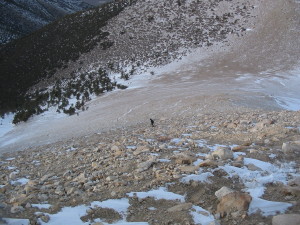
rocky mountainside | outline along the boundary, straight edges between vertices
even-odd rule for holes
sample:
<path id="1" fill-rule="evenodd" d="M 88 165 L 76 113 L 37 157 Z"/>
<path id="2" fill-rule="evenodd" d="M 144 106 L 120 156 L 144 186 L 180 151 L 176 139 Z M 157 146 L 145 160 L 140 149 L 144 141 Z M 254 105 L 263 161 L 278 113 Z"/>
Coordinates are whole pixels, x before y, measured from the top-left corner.
<path id="1" fill-rule="evenodd" d="M 206 1 L 147 1 L 143 0 L 133 1 L 124 0 L 115 2 L 109 5 L 71 16 L 48 26 L 37 33 L 19 41 L 8 45 L 1 49 L 2 84 L 1 102 L 2 108 L 12 108 L 19 113 L 16 122 L 28 119 L 33 114 L 41 112 L 45 109 L 44 105 L 57 105 L 61 110 L 70 111 L 69 105 L 65 103 L 76 93 L 78 102 L 76 110 L 74 105 L 71 109 L 72 112 L 82 108 L 82 104 L 90 95 L 103 93 L 117 87 L 116 81 L 129 79 L 132 75 L 144 72 L 149 68 L 166 64 L 180 58 L 192 50 L 201 47 L 210 47 L 222 42 L 233 36 L 242 36 L 246 31 L 245 23 L 251 18 L 255 17 L 255 8 L 252 1 L 218 1 L 214 0 Z M 28 90 L 40 81 L 41 81 L 30 93 Z M 65 79 L 64 82 L 55 84 L 56 80 Z M 103 79 L 108 81 L 103 85 Z M 28 96 L 23 97 L 27 91 Z"/>
<path id="2" fill-rule="evenodd" d="M 0 2 L 0 45 L 7 43 L 15 39 L 22 37 L 39 29 L 47 24 L 56 20 L 66 15 L 87 9 L 93 7 L 81 0 L 65 0 L 61 1 L 57 0 L 41 0 L 37 1 L 33 0 L 28 0 L 24 1 L 20 0 L 4 0 Z"/>
<path id="3" fill-rule="evenodd" d="M 20 75 L 10 87 L 21 87 L 28 74 L 34 78 L 47 67 L 47 74 L 42 73 L 38 80 L 28 82 L 25 111 L 20 110 L 16 115 L 27 117 L 37 109 L 39 113 L 50 106 L 50 110 L 15 126 L 0 138 L 0 224 L 30 224 L 53 225 L 62 224 L 95 225 L 112 224 L 135 225 L 161 224 L 212 225 L 298 225 L 300 221 L 300 134 L 299 81 L 299 3 L 284 0 L 216 1 L 181 0 L 175 1 L 141 0 L 137 1 L 120 1 L 67 17 L 61 21 L 48 26 L 37 36 L 30 36 L 36 41 L 16 42 L 6 46 L 1 53 L 1 68 L 8 77 L 15 73 Z M 56 110 L 72 113 L 79 112 L 76 116 L 64 116 L 55 114 Z M 104 93 L 126 85 L 132 86 L 126 90 Z M 81 104 L 91 99 L 88 110 L 83 111 Z M 4 67 L 15 60 L 27 61 L 19 67 L 17 63 Z M 52 31 L 64 34 L 56 39 Z M 17 48 L 20 54 L 13 54 Z M 283 106 L 293 111 L 283 110 Z M 149 118 L 155 120 L 152 125 Z M 199 36 L 193 34 L 198 30 Z"/>
<path id="4" fill-rule="evenodd" d="M 65 17 L 61 20 L 48 25 L 42 29 L 26 37 L 10 43 L 2 47 L 0 53 L 1 81 L 1 95 L 0 104 L 2 110 L 12 110 L 21 109 L 25 101 L 24 95 L 31 86 L 48 77 L 51 77 L 54 72 L 65 65 L 69 61 L 76 60 L 80 54 L 91 50 L 95 44 L 101 41 L 103 46 L 111 44 L 104 39 L 109 33 L 101 31 L 102 27 L 106 25 L 107 20 L 117 15 L 126 5 L 127 0 L 122 2 L 105 5 L 99 9 L 84 13 L 79 13 Z"/>
<path id="5" fill-rule="evenodd" d="M 21 152 L 3 154 L 0 158 L 0 214 L 4 217 L 2 221 L 19 221 L 11 218 L 19 218 L 25 224 L 91 224 L 95 225 L 106 224 L 199 224 L 206 225 L 231 224 L 250 225 L 254 224 L 267 225 L 295 225 L 299 223 L 300 203 L 299 159 L 300 112 L 271 112 L 242 110 L 217 113 L 201 114 L 190 117 L 162 118 L 156 119 L 153 127 L 148 123 L 141 123 L 137 125 L 109 131 L 29 149 Z"/>

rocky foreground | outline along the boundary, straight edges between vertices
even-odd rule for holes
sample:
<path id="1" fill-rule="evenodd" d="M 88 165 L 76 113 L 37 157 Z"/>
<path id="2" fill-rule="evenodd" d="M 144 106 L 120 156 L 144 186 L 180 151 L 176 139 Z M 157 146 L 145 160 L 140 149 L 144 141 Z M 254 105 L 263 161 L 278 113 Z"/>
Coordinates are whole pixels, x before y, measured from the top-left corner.
<path id="1" fill-rule="evenodd" d="M 192 118 L 155 118 L 155 127 L 146 122 L 129 127 L 117 129 L 102 133 L 17 152 L 3 154 L 0 159 L 0 214 L 4 218 L 21 218 L 31 224 L 104 224 L 108 223 L 129 224 L 279 224 L 299 224 L 300 216 L 300 157 L 300 112 L 281 111 L 271 112 L 245 110 L 241 112 L 232 112 L 196 115 Z M 77 210 L 81 206 L 85 211 L 78 217 L 79 222 L 75 223 L 71 217 L 76 217 L 76 212 L 58 223 L 54 216 L 67 210 Z M 113 204 L 126 201 L 127 207 L 124 211 L 115 209 Z M 268 203 L 265 207 L 261 202 Z"/>

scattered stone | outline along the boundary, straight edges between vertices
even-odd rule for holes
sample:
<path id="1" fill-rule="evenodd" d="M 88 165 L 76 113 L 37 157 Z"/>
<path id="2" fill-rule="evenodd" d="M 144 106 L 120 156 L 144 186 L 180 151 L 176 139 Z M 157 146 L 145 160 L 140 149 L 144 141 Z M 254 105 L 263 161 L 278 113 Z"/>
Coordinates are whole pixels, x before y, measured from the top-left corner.
<path id="1" fill-rule="evenodd" d="M 105 180 L 109 182 L 116 180 L 118 177 L 116 176 L 108 176 L 108 178 L 107 176 Z"/>
<path id="2" fill-rule="evenodd" d="M 243 155 L 239 155 L 235 160 L 236 162 L 240 162 L 243 163 L 244 161 L 244 156 Z"/>
<path id="3" fill-rule="evenodd" d="M 222 188 L 215 192 L 215 195 L 219 200 L 226 195 L 235 191 L 225 186 L 222 187 Z"/>
<path id="4" fill-rule="evenodd" d="M 227 214 L 238 211 L 242 211 L 245 212 L 248 210 L 251 200 L 252 202 L 252 198 L 249 194 L 238 192 L 232 192 L 222 197 L 220 202 L 217 206 L 217 212 L 220 213 L 221 217 L 223 217 Z"/>
<path id="5" fill-rule="evenodd" d="M 241 146 L 236 146 L 232 148 L 233 153 L 234 152 L 238 152 L 243 151 L 247 149 L 247 146 L 245 146 L 239 145 Z"/>
<path id="6" fill-rule="evenodd" d="M 300 177 L 295 177 L 297 178 L 288 181 L 288 185 L 291 186 L 300 186 Z"/>
<path id="7" fill-rule="evenodd" d="M 198 167 L 196 166 L 183 166 L 179 167 L 180 171 L 186 173 L 193 173 L 198 170 Z"/>
<path id="8" fill-rule="evenodd" d="M 144 146 L 138 146 L 137 148 L 133 153 L 133 155 L 137 156 L 135 155 L 140 155 L 142 153 L 149 152 L 150 151 L 148 147 Z"/>
<path id="9" fill-rule="evenodd" d="M 210 159 L 207 159 L 205 160 L 201 162 L 200 162 L 198 166 L 201 167 L 209 167 L 213 168 L 218 167 L 217 161 L 216 163 L 215 161 Z"/>
<path id="10" fill-rule="evenodd" d="M 47 174 L 43 176 L 40 180 L 41 182 L 45 182 L 47 180 L 51 177 L 55 176 L 55 173 L 49 173 L 51 174 Z"/>
<path id="11" fill-rule="evenodd" d="M 111 151 L 115 152 L 120 151 L 120 148 L 118 146 L 114 145 L 111 147 Z"/>
<path id="12" fill-rule="evenodd" d="M 157 139 L 157 141 L 162 142 L 167 142 L 171 140 L 171 138 L 167 136 L 159 136 Z"/>
<path id="13" fill-rule="evenodd" d="M 87 180 L 87 178 L 85 172 L 82 173 L 72 180 L 80 183 L 85 183 Z"/>
<path id="14" fill-rule="evenodd" d="M 215 151 L 210 154 L 212 155 L 214 159 L 220 159 L 222 160 L 233 159 L 233 153 L 230 148 L 226 147 L 218 147 Z"/>
<path id="15" fill-rule="evenodd" d="M 264 120 L 256 124 L 255 127 L 254 127 L 251 129 L 250 130 L 251 132 L 255 132 L 263 130 L 265 127 L 269 127 L 270 125 L 275 123 L 275 121 L 268 119 L 264 119 Z"/>
<path id="16" fill-rule="evenodd" d="M 283 215 L 279 215 L 273 216 L 272 221 L 272 225 L 299 225 L 300 223 L 300 214 L 281 214 Z"/>
<path id="17" fill-rule="evenodd" d="M 232 166 L 240 168 L 244 166 L 242 162 L 234 162 L 233 161 Z"/>
<path id="18" fill-rule="evenodd" d="M 13 172 L 9 174 L 9 179 L 14 180 L 17 178 L 17 174 L 19 174 L 17 172 Z"/>
<path id="19" fill-rule="evenodd" d="M 15 206 L 11 207 L 11 208 L 10 212 L 14 214 L 17 213 L 24 211 L 24 208 L 21 206 Z"/>
<path id="20" fill-rule="evenodd" d="M 50 219 L 51 218 L 47 215 L 44 215 L 39 218 L 43 221 L 43 222 L 48 223 Z"/>
<path id="21" fill-rule="evenodd" d="M 284 186 L 283 189 L 283 193 L 286 195 L 300 196 L 300 186 Z"/>
<path id="22" fill-rule="evenodd" d="M 155 162 L 154 160 L 149 160 L 145 162 L 139 164 L 138 167 L 137 172 L 142 172 L 147 170 L 156 163 Z"/>
<path id="23" fill-rule="evenodd" d="M 216 220 L 213 221 L 208 224 L 209 225 L 221 225 L 221 223 Z"/>
<path id="24" fill-rule="evenodd" d="M 300 141 L 294 141 L 290 142 L 286 142 L 282 144 L 282 149 L 285 154 L 294 153 L 295 153 L 299 154 L 300 152 Z"/>
<path id="25" fill-rule="evenodd" d="M 185 211 L 190 210 L 193 205 L 192 203 L 182 203 L 184 204 L 180 204 L 172 207 L 166 210 L 169 212 L 174 212 Z"/>
<path id="26" fill-rule="evenodd" d="M 197 160 L 196 159 L 192 154 L 186 153 L 179 153 L 181 154 L 177 154 L 175 157 L 174 155 L 175 161 L 177 164 L 184 164 L 189 165 L 193 163 L 193 161 Z"/>
<path id="27" fill-rule="evenodd" d="M 249 152 L 251 154 L 255 154 L 259 152 L 258 150 L 254 149 L 250 149 Z"/>
<path id="28" fill-rule="evenodd" d="M 95 169 L 99 167 L 99 164 L 96 162 L 92 162 L 92 168 L 94 168 Z"/>
<path id="29" fill-rule="evenodd" d="M 262 171 L 262 169 L 258 167 L 251 163 L 247 165 L 247 168 L 252 171 Z"/>

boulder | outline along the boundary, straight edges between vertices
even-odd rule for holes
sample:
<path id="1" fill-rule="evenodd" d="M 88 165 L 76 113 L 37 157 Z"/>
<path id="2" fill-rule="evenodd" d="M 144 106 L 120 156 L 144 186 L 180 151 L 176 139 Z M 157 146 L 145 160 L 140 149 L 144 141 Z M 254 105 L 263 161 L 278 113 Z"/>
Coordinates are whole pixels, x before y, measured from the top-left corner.
<path id="1" fill-rule="evenodd" d="M 113 145 L 111 148 L 111 151 L 116 152 L 120 150 L 120 149 L 117 145 Z"/>
<path id="2" fill-rule="evenodd" d="M 300 187 L 298 186 L 284 186 L 283 189 L 283 193 L 286 195 L 300 196 Z"/>
<path id="3" fill-rule="evenodd" d="M 74 177 L 73 181 L 81 183 L 85 183 L 87 180 L 85 172 L 82 173 L 75 178 Z"/>
<path id="4" fill-rule="evenodd" d="M 300 177 L 298 177 L 296 178 L 288 181 L 288 185 L 285 185 L 282 190 L 283 193 L 287 195 L 300 196 Z"/>
<path id="5" fill-rule="evenodd" d="M 96 162 L 92 162 L 92 168 L 97 169 L 99 166 L 100 165 Z"/>
<path id="6" fill-rule="evenodd" d="M 300 141 L 292 141 L 290 142 L 286 142 L 282 144 L 282 150 L 285 154 L 297 152 L 298 153 L 300 153 Z"/>
<path id="7" fill-rule="evenodd" d="M 247 165 L 247 168 L 252 171 L 262 171 L 262 169 L 258 167 L 251 163 Z"/>
<path id="8" fill-rule="evenodd" d="M 40 180 L 40 182 L 44 182 L 50 178 L 56 175 L 55 173 L 49 173 L 51 174 L 47 174 L 43 176 Z"/>
<path id="9" fill-rule="evenodd" d="M 175 162 L 178 164 L 184 164 L 189 165 L 193 163 L 196 159 L 192 154 L 186 153 L 181 153 L 177 155 L 173 158 L 175 158 Z"/>
<path id="10" fill-rule="evenodd" d="M 25 210 L 24 209 L 22 206 L 13 206 L 10 211 L 10 212 L 14 214 L 14 213 L 18 213 Z"/>
<path id="11" fill-rule="evenodd" d="M 9 175 L 9 179 L 13 180 L 17 178 L 18 172 L 11 172 Z"/>
<path id="12" fill-rule="evenodd" d="M 220 216 L 223 217 L 227 214 L 234 212 L 245 212 L 248 210 L 251 200 L 252 202 L 252 198 L 249 194 L 238 192 L 232 192 L 222 197 L 220 202 L 217 206 L 217 213 L 220 213 Z"/>
<path id="13" fill-rule="evenodd" d="M 297 178 L 288 181 L 288 185 L 293 186 L 300 186 L 300 177 L 295 177 Z"/>
<path id="14" fill-rule="evenodd" d="M 198 166 L 201 167 L 210 167 L 214 168 L 218 166 L 217 162 L 214 161 L 210 159 L 207 159 L 205 160 L 201 162 L 200 162 Z"/>
<path id="15" fill-rule="evenodd" d="M 153 164 L 154 166 L 155 161 L 153 160 L 149 160 L 145 162 L 139 164 L 138 167 L 137 172 L 142 172 L 148 170 Z"/>
<path id="16" fill-rule="evenodd" d="M 215 192 L 215 195 L 219 200 L 226 195 L 235 191 L 225 186 L 222 187 L 222 188 Z"/>
<path id="17" fill-rule="evenodd" d="M 300 214 L 281 214 L 283 215 L 279 215 L 273 216 L 272 221 L 272 225 L 299 225 L 300 223 Z"/>
<path id="18" fill-rule="evenodd" d="M 150 151 L 148 147 L 144 146 L 138 146 L 137 148 L 133 153 L 133 155 L 138 155 L 142 153 L 149 152 Z"/>
<path id="19" fill-rule="evenodd" d="M 238 152 L 245 151 L 247 148 L 247 146 L 246 146 L 238 145 L 240 146 L 236 146 L 232 148 L 233 153 L 234 152 Z"/>
<path id="20" fill-rule="evenodd" d="M 210 154 L 212 155 L 214 159 L 220 159 L 222 160 L 233 159 L 233 153 L 231 149 L 226 147 L 218 147 L 215 151 Z"/>

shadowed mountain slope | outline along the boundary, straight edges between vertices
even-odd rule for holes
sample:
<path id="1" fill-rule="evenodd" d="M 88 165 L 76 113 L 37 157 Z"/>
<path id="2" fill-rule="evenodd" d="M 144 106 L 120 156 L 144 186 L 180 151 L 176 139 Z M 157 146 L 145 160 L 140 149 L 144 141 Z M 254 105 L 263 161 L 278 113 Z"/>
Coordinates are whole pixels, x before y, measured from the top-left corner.
<path id="1" fill-rule="evenodd" d="M 52 76 L 57 69 L 61 68 L 69 61 L 75 61 L 82 53 L 90 51 L 97 43 L 103 41 L 105 46 L 106 37 L 110 34 L 108 32 L 102 31 L 102 27 L 106 26 L 107 20 L 115 16 L 127 5 L 127 1 L 105 5 L 97 9 L 93 9 L 89 11 L 67 16 L 60 20 L 46 26 L 40 30 L 28 36 L 10 43 L 2 47 L 0 51 L 1 85 L 1 96 L 0 103 L 1 109 L 16 109 L 21 105 L 24 100 L 22 97 L 28 90 L 33 85 L 37 83 L 42 79 Z"/>
<path id="2" fill-rule="evenodd" d="M 14 39 L 16 39 L 28 34 L 42 27 L 47 24 L 56 20 L 68 14 L 74 13 L 78 11 L 84 10 L 92 7 L 92 5 L 80 0 L 37 0 L 25 0 L 27 1 L 19 0 L 4 0 L 0 2 L 0 44 L 4 44 Z"/>

